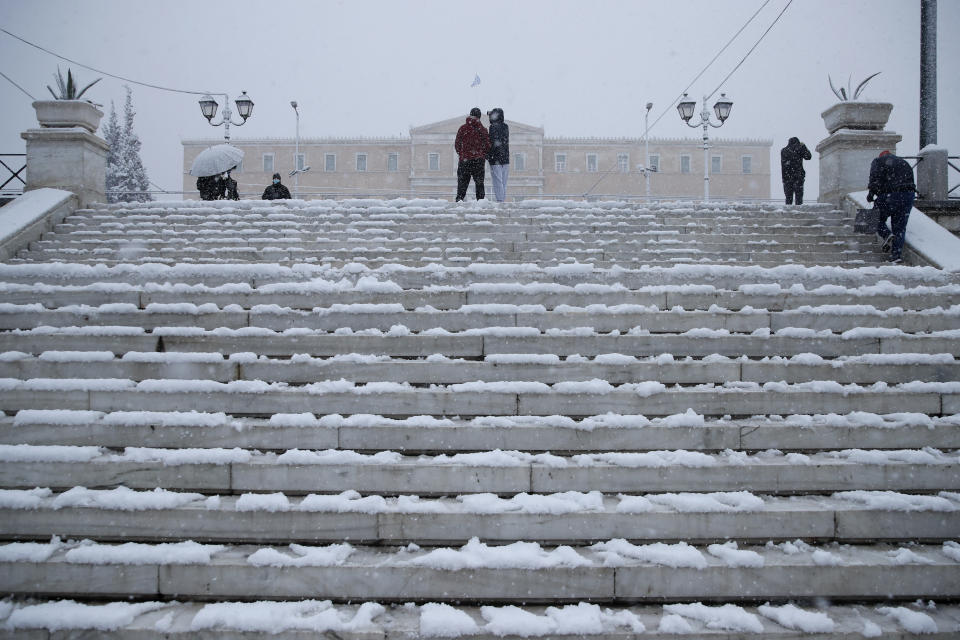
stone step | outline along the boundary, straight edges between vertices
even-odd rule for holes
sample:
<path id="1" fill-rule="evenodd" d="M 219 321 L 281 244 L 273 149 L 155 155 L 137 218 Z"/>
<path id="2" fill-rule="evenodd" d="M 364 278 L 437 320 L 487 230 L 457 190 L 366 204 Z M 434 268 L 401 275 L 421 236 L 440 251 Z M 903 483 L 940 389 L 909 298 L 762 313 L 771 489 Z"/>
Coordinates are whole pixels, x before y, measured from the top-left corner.
<path id="1" fill-rule="evenodd" d="M 204 329 L 258 327 L 279 331 L 298 329 L 333 331 L 346 326 L 356 331 L 375 328 L 385 332 L 398 325 L 416 333 L 438 328 L 453 332 L 492 327 L 532 327 L 542 331 L 588 327 L 599 333 L 642 330 L 652 333 L 678 333 L 703 329 L 745 333 L 761 330 L 782 331 L 802 329 L 840 333 L 866 327 L 898 329 L 908 334 L 950 331 L 960 327 L 960 305 L 918 311 L 883 311 L 868 305 L 830 305 L 822 307 L 804 307 L 782 312 L 759 310 L 662 311 L 652 307 L 633 305 L 567 307 L 551 310 L 534 305 L 468 305 L 448 310 L 406 310 L 400 304 L 317 307 L 309 311 L 275 306 L 260 306 L 247 310 L 233 304 L 221 309 L 210 303 L 200 306 L 189 303 L 153 303 L 140 310 L 134 305 L 97 307 L 85 305 L 48 310 L 39 303 L 20 305 L 0 303 L 0 330 L 81 326 L 132 326 L 152 330 L 158 327 L 198 327 Z"/>
<path id="2" fill-rule="evenodd" d="M 159 327 L 147 335 L 142 327 L 103 326 L 75 327 L 48 327 L 0 332 L 0 353 L 30 348 L 37 356 L 46 351 L 110 351 L 116 354 L 155 351 L 228 354 L 251 353 L 271 357 L 291 357 L 295 355 L 326 357 L 355 353 L 399 357 L 424 357 L 439 354 L 452 358 L 478 358 L 496 354 L 532 354 L 593 357 L 605 354 L 620 354 L 637 357 L 671 354 L 676 358 L 713 356 L 761 358 L 773 353 L 788 357 L 811 353 L 827 358 L 873 354 L 956 354 L 959 339 L 953 331 L 909 335 L 896 329 L 864 330 L 858 329 L 841 334 L 801 329 L 769 335 L 734 334 L 712 330 L 695 330 L 687 334 L 605 335 L 574 329 L 545 334 L 533 327 L 491 327 L 456 333 L 439 330 L 422 333 L 409 333 L 405 328 L 386 333 L 370 329 L 371 334 L 338 334 L 304 329 L 281 332 L 255 327 L 232 329 L 220 328 L 209 331 L 193 327 Z"/>
<path id="3" fill-rule="evenodd" d="M 960 461 L 955 454 L 933 450 L 848 450 L 807 455 L 764 452 L 751 455 L 734 451 L 717 454 L 678 450 L 637 453 L 600 453 L 571 457 L 494 450 L 456 456 L 412 457 L 389 451 L 368 456 L 347 450 L 313 451 L 294 449 L 280 455 L 236 449 L 190 450 L 129 448 L 119 455 L 94 447 L 0 445 L 0 486 L 13 489 L 29 489 L 43 485 L 58 490 L 81 486 L 91 488 L 167 489 L 227 494 L 280 491 L 290 495 L 325 492 L 357 491 L 364 494 L 438 496 L 475 492 L 505 495 L 589 490 L 612 493 L 739 491 L 745 486 L 756 492 L 783 495 L 847 491 L 956 492 L 960 487 Z M 54 476 L 48 471 L 54 462 L 58 471 Z"/>
<path id="4" fill-rule="evenodd" d="M 882 256 L 861 255 L 854 258 L 817 257 L 803 257 L 793 253 L 788 259 L 779 259 L 772 255 L 753 260 L 748 257 L 729 257 L 722 260 L 677 258 L 650 262 L 639 258 L 628 261 L 590 261 L 595 268 L 613 271 L 630 268 L 669 269 L 677 266 L 726 267 L 749 265 L 757 268 L 770 269 L 783 266 L 834 268 L 840 269 L 869 268 L 886 269 L 889 262 Z M 349 269 L 358 263 L 371 270 L 392 269 L 398 266 L 414 269 L 452 269 L 464 267 L 465 262 L 457 259 L 424 259 L 417 262 L 404 264 L 388 259 L 359 262 L 352 259 L 340 261 L 320 261 L 312 257 L 302 261 L 298 256 L 285 259 L 245 260 L 249 264 L 266 270 L 272 267 L 297 268 L 305 264 L 312 265 L 317 264 L 331 268 Z M 220 266 L 237 263 L 235 259 L 212 257 L 190 261 L 151 257 L 124 261 L 70 256 L 69 262 L 78 266 L 105 267 L 129 267 Z M 570 260 L 540 261 L 539 266 L 562 269 L 577 264 L 572 258 Z M 45 264 L 45 261 L 35 261 L 28 256 L 24 258 L 11 258 L 8 263 L 13 266 L 24 265 Z M 495 267 L 494 262 L 473 264 L 488 264 Z M 219 281 L 204 279 L 206 283 Z M 499 279 L 504 282 L 513 280 Z"/>
<path id="5" fill-rule="evenodd" d="M 617 253 L 605 253 L 600 250 L 590 250 L 563 252 L 547 255 L 537 252 L 502 254 L 482 252 L 444 254 L 440 252 L 389 253 L 380 250 L 313 252 L 296 249 L 265 250 L 255 247 L 230 247 L 209 250 L 171 247 L 156 251 L 139 248 L 132 251 L 103 252 L 99 250 L 63 249 L 22 251 L 17 258 L 37 262 L 69 262 L 107 265 L 155 263 L 168 264 L 201 262 L 225 264 L 235 262 L 274 264 L 298 263 L 311 260 L 336 267 L 355 262 L 364 262 L 371 269 L 385 265 L 404 264 L 415 267 L 431 264 L 454 267 L 475 263 L 535 263 L 547 266 L 565 264 L 575 260 L 602 269 L 628 264 L 668 267 L 678 263 L 731 264 L 745 262 L 761 267 L 772 268 L 792 261 L 799 265 L 838 266 L 856 266 L 868 263 L 886 264 L 888 258 L 878 251 L 846 251 L 830 248 L 816 252 L 783 253 L 763 247 L 741 250 L 703 252 L 699 249 L 679 250 L 630 250 Z"/>
<path id="6" fill-rule="evenodd" d="M 46 489 L 0 490 L 0 517 L 5 523 L 0 540 L 49 540 L 55 536 L 92 539 L 102 542 L 175 542 L 191 540 L 207 543 L 254 544 L 327 544 L 348 540 L 355 544 L 400 545 L 456 545 L 476 536 L 489 543 L 508 544 L 518 539 L 545 544 L 584 545 L 612 539 L 625 539 L 635 543 L 684 541 L 692 545 L 731 541 L 762 544 L 769 540 L 852 543 L 908 540 L 915 542 L 941 543 L 952 538 L 960 526 L 960 499 L 954 494 L 931 496 L 865 491 L 785 498 L 746 493 L 694 493 L 605 496 L 598 493 L 529 494 L 500 498 L 487 494 L 422 500 L 414 496 L 389 497 L 351 493 L 287 498 L 283 493 L 217 496 L 163 491 L 133 491 L 125 487 L 112 490 L 94 490 L 78 486 L 58 495 Z"/>
<path id="7" fill-rule="evenodd" d="M 779 311 L 807 306 L 854 305 L 862 301 L 880 310 L 892 309 L 919 310 L 960 305 L 960 287 L 953 285 L 938 287 L 828 287 L 825 291 L 781 289 L 779 285 L 743 285 L 743 290 L 726 290 L 707 285 L 672 285 L 631 290 L 611 285 L 584 286 L 522 284 L 501 286 L 481 283 L 472 286 L 402 289 L 390 280 L 368 281 L 348 286 L 326 281 L 278 284 L 255 288 L 246 283 L 227 284 L 219 288 L 197 285 L 148 283 L 144 284 L 40 285 L 0 283 L 0 294 L 8 304 L 40 304 L 50 309 L 72 305 L 133 304 L 142 309 L 151 304 L 215 304 L 221 307 L 236 303 L 247 310 L 257 305 L 274 305 L 296 309 L 308 309 L 336 304 L 400 304 L 408 311 L 428 305 L 441 310 L 455 309 L 467 304 L 540 304 L 550 311 L 561 305 L 580 307 L 596 304 L 612 306 L 628 304 L 654 306 L 664 309 L 706 310 L 716 305 L 732 310 L 748 307 Z"/>
<path id="8" fill-rule="evenodd" d="M 11 623 L 0 635 L 11 640 L 35 640 L 37 630 L 62 630 L 61 634 L 97 633 L 97 637 L 108 639 L 172 640 L 201 637 L 211 640 L 242 638 L 252 640 L 304 640 L 324 633 L 348 640 L 371 640 L 397 638 L 468 636 L 477 640 L 498 640 L 506 634 L 522 633 L 523 637 L 572 637 L 601 640 L 629 640 L 638 637 L 673 640 L 678 632 L 721 640 L 793 640 L 802 632 L 814 632 L 824 640 L 846 640 L 857 637 L 901 638 L 922 632 L 932 640 L 953 638 L 960 621 L 960 608 L 951 604 L 922 605 L 893 603 L 883 606 L 822 604 L 742 606 L 710 606 L 699 603 L 667 605 L 603 606 L 585 602 L 556 607 L 507 605 L 475 607 L 434 603 L 386 606 L 370 601 L 349 605 L 315 601 L 184 603 L 173 601 L 132 602 L 13 601 L 4 621 Z"/>
<path id="9" fill-rule="evenodd" d="M 350 416 L 279 413 L 266 418 L 242 418 L 219 412 L 138 411 L 124 412 L 42 410 L 21 410 L 13 417 L 0 417 L 0 444 L 102 446 L 117 449 L 129 447 L 176 448 L 239 448 L 281 452 L 291 449 L 347 449 L 371 454 L 380 451 L 398 451 L 407 454 L 452 454 L 496 449 L 568 455 L 610 451 L 631 452 L 656 450 L 733 451 L 820 451 L 854 449 L 908 449 L 926 446 L 946 450 L 958 449 L 960 420 L 956 415 L 939 418 L 916 413 L 879 414 L 856 411 L 848 414 L 800 415 L 737 419 L 708 419 L 689 410 L 661 418 L 609 413 L 576 420 L 565 416 L 537 417 L 478 417 L 473 420 L 419 416 L 397 419 L 362 413 Z"/>
<path id="10" fill-rule="evenodd" d="M 600 269 L 588 264 L 539 267 L 535 265 L 479 264 L 450 268 L 437 265 L 417 268 L 397 266 L 375 269 L 356 265 L 341 269 L 323 265 L 270 266 L 244 263 L 162 265 L 158 264 L 120 264 L 112 266 L 64 262 L 44 264 L 0 264 L 0 282 L 27 285 L 38 283 L 80 285 L 168 283 L 215 286 L 243 284 L 259 287 L 274 284 L 303 283 L 317 278 L 334 283 L 344 278 L 354 283 L 361 276 L 391 281 L 402 289 L 421 289 L 429 285 L 467 288 L 482 284 L 531 285 L 615 285 L 627 289 L 692 285 L 707 285 L 723 290 L 739 290 L 742 286 L 775 285 L 785 294 L 798 284 L 810 290 L 822 287 L 869 287 L 879 285 L 896 293 L 899 287 L 943 287 L 960 285 L 960 275 L 928 267 L 887 266 L 850 268 L 794 265 L 781 265 L 769 268 L 753 266 L 681 265 L 632 269 Z"/>
<path id="11" fill-rule="evenodd" d="M 551 384 L 569 381 L 605 380 L 613 385 L 653 379 L 666 384 L 689 384 L 781 381 L 795 383 L 830 380 L 844 384 L 905 383 L 920 380 L 931 382 L 960 381 L 960 363 L 950 354 L 898 354 L 842 357 L 828 361 L 810 354 L 764 361 L 718 357 L 694 360 L 658 357 L 636 358 L 619 354 L 605 354 L 593 359 L 561 359 L 557 356 L 539 358 L 525 354 L 492 354 L 483 361 L 459 359 L 396 359 L 358 354 L 344 354 L 330 358 L 263 359 L 253 360 L 242 354 L 232 357 L 218 353 L 128 352 L 117 358 L 112 352 L 58 351 L 31 356 L 20 352 L 0 352 L 0 378 L 118 378 L 139 381 L 151 379 L 211 380 L 219 382 L 246 380 L 307 384 L 322 380 L 346 379 L 355 382 L 390 382 L 418 384 L 450 384 L 477 381 L 531 381 Z"/>
<path id="12" fill-rule="evenodd" d="M 955 383 L 922 382 L 864 387 L 824 381 L 794 384 L 774 382 L 764 384 L 735 382 L 720 386 L 668 387 L 654 380 L 614 386 L 605 381 L 565 382 L 550 386 L 540 382 L 507 381 L 470 383 L 422 388 L 403 383 L 373 382 L 361 386 L 345 380 L 317 382 L 299 387 L 248 379 L 222 383 L 206 380 L 175 380 L 153 379 L 139 382 L 123 379 L 28 379 L 2 378 L 3 410 L 54 409 L 109 411 L 164 411 L 170 406 L 184 406 L 199 411 L 261 416 L 279 413 L 352 414 L 474 416 L 550 415 L 591 416 L 608 412 L 662 417 L 690 410 L 709 416 L 779 414 L 849 413 L 853 411 L 889 413 L 898 408 L 904 412 L 946 415 L 960 412 L 960 394 Z"/>
<path id="13" fill-rule="evenodd" d="M 0 557 L 21 558 L 0 563 L 0 590 L 8 594 L 53 597 L 80 594 L 103 597 L 214 599 L 315 598 L 346 602 L 361 600 L 408 602 L 561 603 L 583 601 L 609 603 L 664 602 L 692 600 L 721 601 L 781 600 L 811 598 L 874 600 L 952 599 L 960 595 L 960 576 L 955 545 L 815 547 L 790 544 L 788 553 L 778 546 L 733 548 L 735 545 L 648 547 L 614 540 L 587 548 L 543 548 L 535 543 L 517 543 L 511 548 L 491 548 L 475 539 L 461 548 L 402 548 L 398 551 L 351 545 L 275 547 L 182 544 L 176 547 L 65 543 L 0 548 Z M 468 580 L 460 569 L 469 569 Z"/>

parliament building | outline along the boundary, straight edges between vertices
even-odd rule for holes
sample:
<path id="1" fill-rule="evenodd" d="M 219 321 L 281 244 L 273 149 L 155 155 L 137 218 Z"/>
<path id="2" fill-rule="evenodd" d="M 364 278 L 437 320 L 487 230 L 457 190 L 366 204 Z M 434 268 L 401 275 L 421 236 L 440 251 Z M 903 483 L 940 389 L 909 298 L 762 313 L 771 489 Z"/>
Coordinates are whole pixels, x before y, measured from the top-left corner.
<path id="1" fill-rule="evenodd" d="M 258 198 L 276 171 L 283 176 L 283 181 L 294 194 L 296 181 L 288 175 L 296 168 L 310 168 L 299 175 L 299 198 L 443 198 L 452 200 L 455 196 L 457 157 L 453 147 L 456 132 L 465 116 L 411 128 L 409 137 L 301 138 L 297 154 L 294 138 L 233 139 L 231 143 L 246 152 L 242 164 L 233 172 L 242 198 Z M 511 162 L 507 196 L 512 201 L 528 198 L 588 198 L 645 197 L 648 174 L 651 198 L 702 198 L 704 174 L 702 141 L 695 139 L 649 139 L 649 158 L 645 159 L 643 138 L 599 138 L 545 137 L 543 128 L 509 120 Z M 711 198 L 744 199 L 770 199 L 770 139 L 711 139 L 709 165 Z M 188 173 L 195 156 L 205 148 L 223 142 L 216 139 L 183 140 L 184 198 L 198 199 L 194 177 Z M 488 173 L 487 192 L 492 195 Z M 472 184 L 467 198 L 474 197 Z"/>

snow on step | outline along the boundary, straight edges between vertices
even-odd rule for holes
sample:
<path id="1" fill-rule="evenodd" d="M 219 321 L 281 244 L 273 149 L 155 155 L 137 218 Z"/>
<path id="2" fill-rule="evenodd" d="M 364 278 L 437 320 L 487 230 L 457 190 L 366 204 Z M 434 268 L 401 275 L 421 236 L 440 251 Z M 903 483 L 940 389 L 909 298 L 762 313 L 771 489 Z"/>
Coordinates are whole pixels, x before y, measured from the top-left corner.
<path id="1" fill-rule="evenodd" d="M 895 607 L 765 605 L 758 607 L 721 606 L 686 603 L 624 607 L 581 602 L 551 607 L 510 605 L 473 607 L 432 602 L 419 605 L 395 605 L 370 602 L 359 605 L 347 605 L 315 600 L 267 602 L 174 603 L 153 601 L 138 603 L 116 602 L 87 604 L 61 600 L 12 605 L 2 621 L 22 633 L 32 629 L 69 630 L 125 631 L 145 640 L 188 637 L 201 633 L 210 638 L 228 638 L 242 631 L 245 638 L 307 638 L 323 632 L 351 640 L 393 633 L 407 637 L 477 638 L 487 640 L 510 634 L 532 637 L 630 638 L 640 634 L 698 634 L 716 638 L 793 638 L 797 632 L 816 633 L 818 638 L 872 637 L 896 633 L 927 633 L 932 638 L 945 638 L 956 630 L 960 613 L 955 605 L 936 603 Z"/>
<path id="2" fill-rule="evenodd" d="M 852 449 L 811 454 L 787 453 L 772 450 L 751 454 L 729 450 L 716 454 L 682 450 L 626 453 L 603 452 L 566 456 L 497 450 L 462 454 L 412 457 L 391 451 L 364 454 L 348 450 L 290 450 L 278 455 L 238 449 L 162 449 L 129 447 L 117 454 L 100 448 L 47 445 L 0 445 L 0 478 L 4 487 L 21 488 L 40 486 L 101 488 L 120 484 L 137 489 L 160 487 L 176 490 L 240 493 L 252 491 L 280 491 L 288 493 L 359 491 L 363 493 L 441 495 L 482 491 L 500 494 L 574 492 L 586 486 L 606 493 L 667 492 L 738 491 L 744 484 L 763 493 L 794 494 L 859 490 L 952 491 L 960 490 L 960 459 L 955 452 L 932 449 L 880 450 Z M 46 477 L 51 462 L 57 462 L 58 478 Z"/>
<path id="3" fill-rule="evenodd" d="M 301 638 L 326 630 L 347 637 L 440 635 L 617 636 L 690 634 L 764 638 L 796 635 L 956 634 L 960 613 L 928 599 L 956 600 L 960 390 L 956 366 L 960 278 L 929 267 L 883 266 L 869 238 L 853 237 L 844 214 L 827 205 L 585 203 L 529 201 L 499 208 L 420 200 L 138 204 L 79 210 L 11 263 L 0 265 L 0 346 L 0 508 L 7 559 L 3 591 L 80 598 L 73 604 L 4 600 L 0 624 L 19 619 L 14 637 L 59 624 L 71 631 L 98 625 L 143 637 L 230 637 L 241 631 Z M 853 607 L 825 606 L 823 598 L 850 598 Z M 625 608 L 649 597 L 669 604 Z M 267 598 L 320 601 L 236 603 Z M 93 610 L 90 597 L 117 600 Z M 326 593 L 302 585 L 337 584 Z"/>
<path id="4" fill-rule="evenodd" d="M 402 545 L 414 540 L 421 544 L 462 544 L 475 535 L 489 542 L 510 543 L 522 531 L 526 540 L 556 544 L 583 544 L 617 538 L 640 542 L 678 541 L 712 543 L 734 540 L 761 543 L 771 540 L 815 540 L 843 542 L 917 540 L 936 541 L 952 535 L 960 524 L 960 498 L 959 494 L 919 495 L 888 491 L 840 491 L 831 497 L 785 498 L 746 492 L 675 493 L 634 495 L 569 492 L 553 494 L 518 494 L 504 498 L 486 492 L 432 500 L 414 495 L 386 496 L 348 491 L 334 495 L 288 496 L 281 492 L 215 496 L 166 490 L 96 489 L 74 487 L 56 495 L 48 489 L 0 490 L 0 513 L 7 523 L 3 537 L 41 539 L 56 535 L 105 541 L 180 541 L 188 539 L 216 543 L 283 543 L 326 544 L 348 539 L 353 543 Z"/>
<path id="5" fill-rule="evenodd" d="M 120 590 L 142 597 L 176 594 L 178 598 L 244 598 L 266 593 L 282 598 L 312 597 L 348 601 L 358 598 L 385 601 L 440 601 L 575 602 L 580 600 L 614 602 L 697 600 L 707 598 L 800 598 L 826 595 L 832 598 L 908 598 L 921 594 L 948 600 L 960 593 L 957 544 L 898 546 L 807 545 L 788 542 L 754 546 L 729 544 L 700 547 L 681 542 L 638 545 L 619 538 L 577 549 L 570 546 L 546 547 L 534 542 L 520 541 L 493 547 L 473 538 L 461 547 L 430 548 L 411 545 L 394 550 L 343 543 L 323 546 L 266 547 L 200 544 L 192 541 L 165 544 L 66 542 L 54 538 L 48 543 L 12 543 L 0 546 L 0 589 L 7 593 L 55 596 L 81 591 L 111 597 Z M 471 578 L 464 581 L 463 570 L 469 570 Z"/>

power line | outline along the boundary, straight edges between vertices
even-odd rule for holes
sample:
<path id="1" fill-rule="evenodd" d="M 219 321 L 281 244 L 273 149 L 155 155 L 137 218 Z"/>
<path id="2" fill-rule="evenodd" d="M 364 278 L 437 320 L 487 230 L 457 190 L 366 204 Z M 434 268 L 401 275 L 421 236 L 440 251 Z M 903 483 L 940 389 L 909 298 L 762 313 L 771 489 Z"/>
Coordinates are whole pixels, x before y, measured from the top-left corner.
<path id="1" fill-rule="evenodd" d="M 0 31 L 30 46 L 67 62 L 109 77 L 140 86 L 171 92 L 196 95 L 204 95 L 217 92 L 203 91 L 197 91 L 178 89 L 140 81 L 110 73 L 85 64 L 54 52 L 44 47 L 29 41 L 1 27 Z"/>
<path id="2" fill-rule="evenodd" d="M 36 101 L 36 98 L 0 70 L 0 75 L 5 79 L 12 84 L 22 92 L 28 96 L 31 100 Z"/>
<path id="3" fill-rule="evenodd" d="M 757 10 L 730 39 L 717 53 L 711 60 L 693 79 L 654 121 L 648 130 L 653 129 L 666 114 L 673 109 L 675 104 L 712 65 L 719 57 L 736 39 L 769 3 L 771 0 L 765 0 Z"/>
<path id="4" fill-rule="evenodd" d="M 740 61 L 711 93 L 707 97 L 708 99 L 713 96 L 740 67 L 757 47 L 777 23 L 788 8 L 792 4 L 793 0 L 789 0 L 781 11 L 770 25 L 753 46 L 743 57 Z"/>
<path id="5" fill-rule="evenodd" d="M 645 133 L 645 137 L 649 136 L 649 131 L 653 129 L 656 125 L 673 107 L 676 103 L 689 89 L 713 64 L 747 27 L 765 7 L 769 4 L 770 0 L 765 0 L 757 10 L 728 41 L 681 92 L 654 121 L 652 125 L 648 127 Z M 614 171 L 604 172 L 604 174 L 582 195 L 586 196 Z M 649 159 L 645 159 L 644 166 L 648 165 Z"/>

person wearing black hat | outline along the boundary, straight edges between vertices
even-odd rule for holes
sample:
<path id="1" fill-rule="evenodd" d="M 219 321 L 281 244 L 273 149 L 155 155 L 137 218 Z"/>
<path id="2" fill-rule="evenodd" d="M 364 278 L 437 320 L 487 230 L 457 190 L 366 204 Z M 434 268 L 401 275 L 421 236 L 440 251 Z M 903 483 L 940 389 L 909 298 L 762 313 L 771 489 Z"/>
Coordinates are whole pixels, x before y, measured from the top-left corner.
<path id="1" fill-rule="evenodd" d="M 480 121 L 481 113 L 480 108 L 474 107 L 467 118 L 465 124 L 460 127 L 457 133 L 455 141 L 455 149 L 459 157 L 457 172 L 457 187 L 456 202 L 464 201 L 471 177 L 475 184 L 476 200 L 485 199 L 484 178 L 486 158 L 491 145 L 488 131 Z"/>
<path id="2" fill-rule="evenodd" d="M 881 250 L 890 252 L 890 261 L 896 264 L 903 263 L 902 255 L 907 225 L 914 202 L 916 190 L 913 169 L 908 162 L 887 150 L 883 150 L 872 162 L 869 176 L 867 202 L 874 202 L 874 208 L 879 214 L 876 232 Z M 887 228 L 886 219 L 891 219 L 892 232 Z"/>
<path id="3" fill-rule="evenodd" d="M 796 137 L 791 137 L 785 147 L 781 151 L 781 163 L 782 179 L 786 204 L 793 204 L 795 196 L 796 205 L 801 205 L 803 201 L 803 195 L 805 176 L 805 171 L 803 167 L 803 161 L 812 159 L 812 155 L 806 146 Z"/>
<path id="4" fill-rule="evenodd" d="M 279 173 L 274 173 L 272 179 L 272 184 L 267 187 L 264 191 L 262 196 L 262 200 L 290 199 L 291 195 L 287 187 L 281 184 L 281 177 Z"/>

